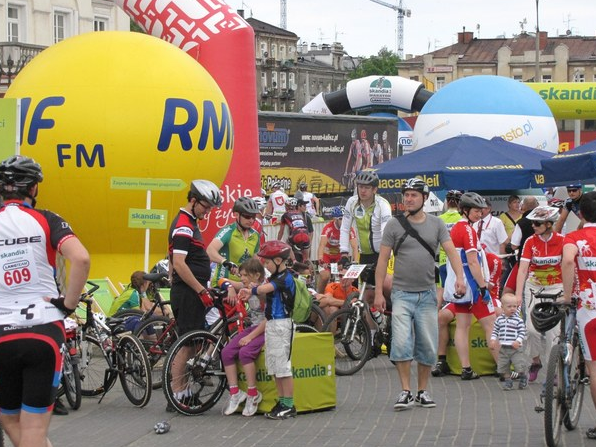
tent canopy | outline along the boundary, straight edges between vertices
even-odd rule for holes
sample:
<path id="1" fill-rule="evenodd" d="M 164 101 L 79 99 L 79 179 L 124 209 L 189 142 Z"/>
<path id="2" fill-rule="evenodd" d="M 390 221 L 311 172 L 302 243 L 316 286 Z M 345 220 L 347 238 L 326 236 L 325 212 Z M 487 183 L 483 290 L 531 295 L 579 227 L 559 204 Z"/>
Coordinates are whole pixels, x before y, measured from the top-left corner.
<path id="1" fill-rule="evenodd" d="M 548 160 L 543 160 L 541 163 L 546 184 L 554 186 L 574 183 L 589 180 L 594 180 L 596 177 L 596 140 L 554 156 Z"/>

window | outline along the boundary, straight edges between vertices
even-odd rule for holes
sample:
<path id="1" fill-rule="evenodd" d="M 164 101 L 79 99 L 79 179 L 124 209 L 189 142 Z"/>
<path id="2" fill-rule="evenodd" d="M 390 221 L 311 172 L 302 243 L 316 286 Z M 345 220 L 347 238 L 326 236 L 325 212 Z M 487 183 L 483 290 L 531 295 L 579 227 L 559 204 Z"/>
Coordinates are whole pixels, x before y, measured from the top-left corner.
<path id="1" fill-rule="evenodd" d="M 266 88 L 267 86 L 267 76 L 266 72 L 262 72 L 261 75 L 261 84 L 262 88 Z"/>
<path id="2" fill-rule="evenodd" d="M 295 81 L 295 73 L 289 73 L 289 77 L 288 75 L 289 81 L 289 88 L 293 90 L 296 90 L 297 87 Z"/>
<path id="3" fill-rule="evenodd" d="M 107 18 L 99 17 L 95 17 L 94 20 L 94 31 L 104 31 L 108 30 L 108 20 Z"/>
<path id="4" fill-rule="evenodd" d="M 266 57 L 268 56 L 267 51 L 267 43 L 263 42 L 260 44 L 261 52 L 261 57 Z"/>
<path id="5" fill-rule="evenodd" d="M 286 89 L 287 87 L 287 81 L 286 74 L 285 72 L 281 72 L 280 75 L 280 88 L 282 89 Z"/>
<path id="6" fill-rule="evenodd" d="M 445 76 L 437 76 L 436 79 L 436 89 L 437 91 L 441 89 L 441 88 L 445 86 Z"/>
<path id="7" fill-rule="evenodd" d="M 544 74 L 543 76 L 542 74 L 542 82 L 548 83 L 552 82 L 552 75 L 548 75 Z"/>
<path id="8" fill-rule="evenodd" d="M 276 44 L 271 44 L 271 52 L 270 57 L 274 59 L 277 59 L 277 48 Z"/>
<path id="9" fill-rule="evenodd" d="M 9 4 L 7 10 L 7 40 L 10 42 L 18 42 L 24 40 L 23 30 L 23 26 L 22 22 L 24 18 L 24 11 L 22 6 L 14 5 Z"/>
<path id="10" fill-rule="evenodd" d="M 576 72 L 575 71 L 573 78 L 573 82 L 585 82 L 585 77 L 584 73 Z"/>
<path id="11" fill-rule="evenodd" d="M 523 76 L 521 75 L 514 75 L 513 79 L 516 81 L 521 82 L 523 82 Z"/>
<path id="12" fill-rule="evenodd" d="M 278 73 L 274 71 L 271 75 L 272 81 L 272 86 L 273 88 L 277 88 L 278 86 Z"/>
<path id="13" fill-rule="evenodd" d="M 417 81 L 419 81 L 419 76 L 410 76 L 410 80 Z"/>
<path id="14" fill-rule="evenodd" d="M 286 47 L 284 45 L 280 45 L 279 50 L 280 55 L 280 59 L 282 60 L 286 59 Z"/>
<path id="15" fill-rule="evenodd" d="M 71 35 L 71 15 L 69 12 L 60 10 L 55 10 L 53 15 L 54 15 L 53 27 L 54 37 L 54 43 L 58 43 Z"/>

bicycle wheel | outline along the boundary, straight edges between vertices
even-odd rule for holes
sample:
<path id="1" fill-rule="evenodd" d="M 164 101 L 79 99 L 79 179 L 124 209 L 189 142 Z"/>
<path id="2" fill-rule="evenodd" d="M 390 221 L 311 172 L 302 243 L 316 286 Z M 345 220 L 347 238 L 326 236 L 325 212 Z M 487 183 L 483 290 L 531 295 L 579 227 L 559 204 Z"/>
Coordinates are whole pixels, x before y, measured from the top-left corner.
<path id="1" fill-rule="evenodd" d="M 80 408 L 82 398 L 81 383 L 81 379 L 77 361 L 74 360 L 70 353 L 66 352 L 63 364 L 63 372 L 61 380 L 62 382 L 64 394 L 70 406 L 74 411 Z"/>
<path id="2" fill-rule="evenodd" d="M 325 323 L 323 330 L 334 333 L 335 359 L 335 371 L 337 375 L 349 375 L 353 374 L 361 369 L 369 358 L 371 347 L 371 336 L 369 327 L 364 318 L 356 318 L 356 312 L 352 309 L 340 309 L 329 316 Z"/>
<path id="3" fill-rule="evenodd" d="M 144 315 L 144 311 L 139 309 L 122 309 L 113 314 L 112 317 L 117 318 L 126 318 L 134 316 L 138 317 L 142 317 Z"/>
<path id="4" fill-rule="evenodd" d="M 566 412 L 564 398 L 564 366 L 562 356 L 562 346 L 558 344 L 552 347 L 549 358 L 546 376 L 544 403 L 545 440 L 548 447 L 556 447 L 560 441 L 563 416 Z"/>
<path id="5" fill-rule="evenodd" d="M 169 350 L 164 364 L 162 386 L 166 399 L 179 413 L 187 415 L 197 415 L 210 409 L 217 403 L 227 386 L 227 381 L 221 360 L 221 344 L 217 344 L 220 338 L 206 331 L 192 331 L 180 337 Z"/>
<path id="6" fill-rule="evenodd" d="M 81 359 L 79 365 L 79 369 L 81 380 L 81 390 L 82 396 L 96 396 L 108 391 L 112 388 L 117 378 L 117 371 L 105 372 L 109 370 L 109 366 L 98 341 L 94 338 L 88 336 L 81 342 L 79 347 Z"/>
<path id="7" fill-rule="evenodd" d="M 151 367 L 144 348 L 136 336 L 128 334 L 124 334 L 120 338 L 116 349 L 116 353 L 118 365 L 119 376 L 124 393 L 132 404 L 137 407 L 144 407 L 150 401 L 152 387 L 151 378 Z"/>
<path id="8" fill-rule="evenodd" d="M 574 333 L 572 344 L 573 352 L 569 369 L 569 385 L 567 407 L 567 411 L 564 416 L 563 421 L 565 427 L 569 430 L 575 429 L 578 423 L 582 407 L 585 388 L 584 384 L 585 372 L 585 368 L 578 334 Z"/>
<path id="9" fill-rule="evenodd" d="M 153 389 L 161 388 L 162 384 L 162 374 L 165 357 L 168 351 L 178 337 L 176 325 L 172 320 L 166 317 L 157 316 L 159 317 L 153 317 L 139 324 L 133 333 L 138 337 L 146 352 L 151 366 Z"/>
<path id="10" fill-rule="evenodd" d="M 301 323 L 302 325 L 306 325 L 310 326 L 314 328 L 316 332 L 322 331 L 326 317 L 325 313 L 319 306 L 318 302 L 314 299 L 311 305 L 311 313 L 309 317 L 305 322 Z"/>
<path id="11" fill-rule="evenodd" d="M 307 324 L 296 324 L 295 327 L 295 332 L 300 333 L 318 333 L 319 331 L 314 327 Z"/>

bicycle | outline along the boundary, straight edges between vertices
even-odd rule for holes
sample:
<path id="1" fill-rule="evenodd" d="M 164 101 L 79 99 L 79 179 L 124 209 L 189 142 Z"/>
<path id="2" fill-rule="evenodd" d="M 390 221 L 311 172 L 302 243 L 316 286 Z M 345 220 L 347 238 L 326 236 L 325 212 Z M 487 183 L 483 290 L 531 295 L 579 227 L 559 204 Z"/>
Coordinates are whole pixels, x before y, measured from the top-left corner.
<path id="1" fill-rule="evenodd" d="M 344 307 L 331 314 L 326 320 L 323 327 L 323 332 L 330 332 L 334 333 L 335 357 L 335 373 L 340 376 L 353 374 L 361 369 L 369 359 L 380 354 L 383 343 L 390 348 L 391 340 L 390 312 L 386 311 L 384 320 L 377 327 L 374 340 L 371 339 L 371 328 L 365 315 L 370 315 L 371 321 L 375 321 L 370 308 L 364 299 L 366 292 L 374 285 L 375 264 L 366 264 L 360 274 L 361 282 L 359 292 L 354 292 L 347 297 Z M 356 268 L 363 268 L 355 265 Z"/>
<path id="2" fill-rule="evenodd" d="M 140 321 L 146 320 L 154 316 L 157 309 L 159 308 L 162 316 L 167 317 L 170 313 L 169 304 L 170 306 L 170 300 L 164 300 L 159 290 L 163 280 L 168 277 L 167 273 L 162 273 L 159 272 L 155 273 L 150 273 L 143 275 L 143 279 L 152 282 L 152 290 L 151 294 L 153 297 L 152 301 L 153 303 L 150 309 L 146 310 L 138 309 L 123 309 L 116 312 L 112 317 L 117 318 L 121 318 L 138 317 Z"/>
<path id="3" fill-rule="evenodd" d="M 63 367 L 61 381 L 61 386 L 58 392 L 58 396 L 65 395 L 67 402 L 72 409 L 76 410 L 80 408 L 82 399 L 82 392 L 81 377 L 79 369 L 80 357 L 77 347 L 77 340 L 79 336 L 80 328 L 74 319 L 67 318 L 65 321 L 65 329 L 66 333 L 65 346 L 63 356 Z"/>
<path id="4" fill-rule="evenodd" d="M 106 318 L 102 315 L 92 311 L 93 300 L 92 295 L 99 287 L 91 281 L 87 283 L 93 287 L 82 295 L 81 301 L 85 306 L 85 320 L 80 330 L 77 342 L 80 355 L 79 369 L 83 396 L 93 396 L 102 395 L 101 401 L 119 377 L 124 393 L 132 404 L 138 407 L 143 407 L 150 401 L 152 385 L 151 381 L 150 364 L 142 344 L 136 336 L 125 332 L 122 318 Z"/>
<path id="5" fill-rule="evenodd" d="M 562 296 L 562 292 L 548 294 L 540 290 L 532 295 L 541 301 L 552 300 L 552 304 L 560 310 L 560 316 L 558 341 L 551 349 L 547 366 L 546 379 L 540 405 L 535 407 L 536 413 L 544 412 L 545 441 L 548 447 L 556 447 L 560 441 L 562 424 L 569 430 L 575 429 L 579 421 L 585 388 L 589 383 L 589 378 L 586 374 L 585 364 L 581 348 L 581 343 L 576 321 L 576 299 L 572 298 L 571 303 L 557 303 L 556 299 Z"/>

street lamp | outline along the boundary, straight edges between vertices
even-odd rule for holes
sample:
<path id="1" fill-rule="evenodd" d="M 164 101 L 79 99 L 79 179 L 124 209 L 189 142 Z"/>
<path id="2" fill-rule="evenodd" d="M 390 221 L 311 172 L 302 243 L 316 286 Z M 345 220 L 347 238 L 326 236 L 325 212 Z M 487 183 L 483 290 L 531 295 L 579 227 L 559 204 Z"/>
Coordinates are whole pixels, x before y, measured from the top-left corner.
<path id="1" fill-rule="evenodd" d="M 535 82 L 539 82 L 540 70 L 540 42 L 539 19 L 539 0 L 536 0 L 536 22 L 535 51 Z"/>

